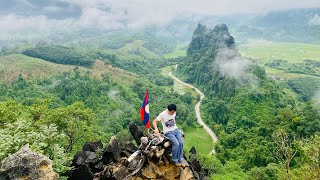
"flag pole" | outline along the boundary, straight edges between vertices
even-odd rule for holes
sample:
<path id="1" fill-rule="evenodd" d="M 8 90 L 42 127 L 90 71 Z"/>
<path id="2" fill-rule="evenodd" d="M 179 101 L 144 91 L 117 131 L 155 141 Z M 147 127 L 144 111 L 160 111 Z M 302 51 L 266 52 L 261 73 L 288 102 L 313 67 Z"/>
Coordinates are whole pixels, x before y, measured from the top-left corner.
<path id="1" fill-rule="evenodd" d="M 150 122 L 150 128 L 148 128 L 148 133 L 150 134 L 149 131 L 150 129 L 153 131 L 155 130 L 152 128 L 152 123 Z M 146 90 L 148 93 L 149 94 L 149 92 L 148 89 Z M 150 117 L 150 112 L 149 112 L 149 117 Z M 152 121 L 150 120 L 150 121 Z M 150 107 L 149 108 L 150 108 Z"/>

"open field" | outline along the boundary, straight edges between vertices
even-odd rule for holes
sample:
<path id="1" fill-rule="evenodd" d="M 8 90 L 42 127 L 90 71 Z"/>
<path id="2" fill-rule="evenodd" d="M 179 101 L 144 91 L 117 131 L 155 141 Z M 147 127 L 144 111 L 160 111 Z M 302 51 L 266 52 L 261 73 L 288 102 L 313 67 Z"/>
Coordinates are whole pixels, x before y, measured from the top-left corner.
<path id="1" fill-rule="evenodd" d="M 130 84 L 137 77 L 132 73 L 104 64 L 104 62 L 97 60 L 91 68 L 87 68 L 69 65 L 58 64 L 20 54 L 11 54 L 13 55 L 4 56 L 0 57 L 0 82 L 10 82 L 16 79 L 20 75 L 26 78 L 41 77 L 51 76 L 60 73 L 64 72 L 71 71 L 77 67 L 81 72 L 85 73 L 86 72 L 90 72 L 93 76 L 97 78 L 101 78 L 103 74 L 109 75 L 113 79 L 118 80 L 116 81 L 126 82 Z"/>
<path id="2" fill-rule="evenodd" d="M 306 59 L 311 59 L 320 61 L 320 45 L 302 43 L 286 42 L 274 42 L 262 40 L 253 40 L 246 44 L 241 44 L 237 47 L 239 51 L 243 56 L 253 58 L 257 60 L 262 63 L 270 62 L 273 60 L 286 60 L 290 63 L 297 63 L 302 62 Z"/>
<path id="3" fill-rule="evenodd" d="M 153 58 L 157 58 L 160 57 L 156 54 L 147 49 L 148 48 L 143 47 L 144 41 L 140 40 L 135 40 L 132 42 L 127 44 L 123 47 L 119 49 L 115 50 L 118 52 L 124 54 L 128 54 L 135 55 L 143 57 Z"/>
<path id="4" fill-rule="evenodd" d="M 24 77 L 28 78 L 35 77 L 44 77 L 44 76 L 57 74 L 61 72 L 70 71 L 76 67 L 74 66 L 66 65 L 62 65 L 53 63 L 39 59 L 19 54 L 14 54 L 12 55 L 0 57 L 0 81 L 9 82 L 16 79 L 20 74 Z"/>
<path id="5" fill-rule="evenodd" d="M 242 44 L 238 45 L 237 49 L 238 49 L 242 56 L 255 59 L 261 65 L 265 67 L 267 73 L 272 76 L 276 78 L 280 78 L 291 79 L 311 76 L 311 75 L 287 72 L 276 68 L 269 67 L 264 64 L 269 63 L 275 60 L 284 60 L 291 64 L 299 63 L 303 63 L 307 59 L 315 60 L 320 62 L 320 45 L 312 44 L 301 43 L 287 42 L 275 42 L 263 40 L 252 40 L 246 44 Z"/>
<path id="6" fill-rule="evenodd" d="M 185 147 L 184 149 L 185 151 L 189 151 L 193 145 L 195 147 L 198 153 L 205 154 L 209 154 L 213 148 L 213 143 L 211 138 L 208 133 L 206 133 L 204 129 L 201 127 L 193 128 L 195 127 L 188 127 L 187 130 L 184 131 L 186 138 L 184 138 Z"/>
<path id="7" fill-rule="evenodd" d="M 186 50 L 188 46 L 189 43 L 187 42 L 183 42 L 185 43 L 179 43 L 176 47 L 174 51 L 170 53 L 164 54 L 163 55 L 164 58 L 176 58 L 182 56 L 186 56 Z"/>

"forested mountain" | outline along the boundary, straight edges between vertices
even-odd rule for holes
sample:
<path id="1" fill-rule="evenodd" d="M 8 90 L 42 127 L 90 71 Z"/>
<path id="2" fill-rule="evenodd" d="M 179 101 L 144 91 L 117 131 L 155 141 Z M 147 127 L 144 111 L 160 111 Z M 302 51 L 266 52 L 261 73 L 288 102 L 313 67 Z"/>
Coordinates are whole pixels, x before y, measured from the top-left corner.
<path id="1" fill-rule="evenodd" d="M 216 1 L 210 0 L 194 1 L 124 0 L 120 1 L 48 0 L 14 0 L 1 2 L 0 13 L 0 162 L 26 144 L 36 153 L 41 153 L 53 160 L 54 170 L 59 173 L 61 179 L 67 179 L 67 174 L 71 167 L 71 160 L 81 149 L 85 142 L 100 140 L 105 146 L 114 135 L 120 141 L 134 141 L 128 130 L 129 123 L 136 123 L 142 130 L 144 127 L 139 119 L 139 110 L 147 89 L 149 93 L 150 112 L 151 122 L 170 102 L 178 105 L 177 118 L 178 127 L 186 131 L 185 146 L 186 159 L 195 161 L 201 177 L 209 179 L 257 179 L 261 180 L 278 179 L 320 179 L 320 34 L 320 4 L 315 0 L 301 1 L 297 0 L 285 1 L 269 0 L 263 1 Z M 202 96 L 196 89 L 197 87 L 206 95 L 199 105 L 202 119 L 218 137 L 217 143 L 213 143 L 209 136 L 197 122 L 197 117 L 194 112 L 195 106 Z M 170 73 L 195 87 L 186 86 L 172 79 Z M 197 155 L 190 155 L 189 150 L 193 145 Z M 100 168 L 104 169 L 106 164 L 99 164 Z M 97 158 L 101 158 L 101 152 L 97 152 Z M 0 164 L 0 180 L 2 176 L 2 169 Z"/>
<path id="2" fill-rule="evenodd" d="M 194 33 L 187 52 L 187 56 L 179 65 L 178 74 L 189 82 L 193 83 L 202 88 L 208 98 L 204 103 L 205 118 L 218 135 L 220 142 L 216 145 L 217 159 L 213 161 L 215 174 L 214 179 L 233 178 L 239 176 L 243 179 L 282 179 L 303 177 L 307 179 L 316 178 L 318 171 L 312 159 L 313 155 L 307 153 L 313 150 L 307 148 L 318 146 L 320 123 L 320 114 L 311 104 L 298 101 L 285 92 L 281 86 L 267 76 L 264 69 L 256 65 L 252 60 L 241 57 L 234 47 L 234 39 L 229 33 L 226 25 L 220 24 L 211 29 L 199 24 Z M 223 164 L 229 171 L 222 171 Z"/>

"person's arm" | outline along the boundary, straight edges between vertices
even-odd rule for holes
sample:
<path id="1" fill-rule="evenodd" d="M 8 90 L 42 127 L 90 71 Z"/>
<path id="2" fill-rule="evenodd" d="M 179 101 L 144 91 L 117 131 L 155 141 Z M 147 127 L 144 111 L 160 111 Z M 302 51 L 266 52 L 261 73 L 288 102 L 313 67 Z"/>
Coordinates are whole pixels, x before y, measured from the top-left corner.
<path id="1" fill-rule="evenodd" d="M 155 119 L 152 123 L 152 124 L 154 128 L 154 132 L 157 136 L 159 134 L 159 130 L 157 126 L 157 124 L 159 120 Z"/>

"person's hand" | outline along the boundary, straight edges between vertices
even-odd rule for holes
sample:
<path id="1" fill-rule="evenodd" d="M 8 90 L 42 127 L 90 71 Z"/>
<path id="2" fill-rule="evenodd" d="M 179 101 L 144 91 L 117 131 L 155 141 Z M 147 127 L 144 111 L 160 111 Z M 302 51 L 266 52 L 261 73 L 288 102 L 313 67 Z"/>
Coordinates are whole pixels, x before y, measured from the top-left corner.
<path id="1" fill-rule="evenodd" d="M 160 135 L 159 131 L 160 130 L 156 129 L 154 130 L 154 134 L 158 136 L 159 135 Z"/>

